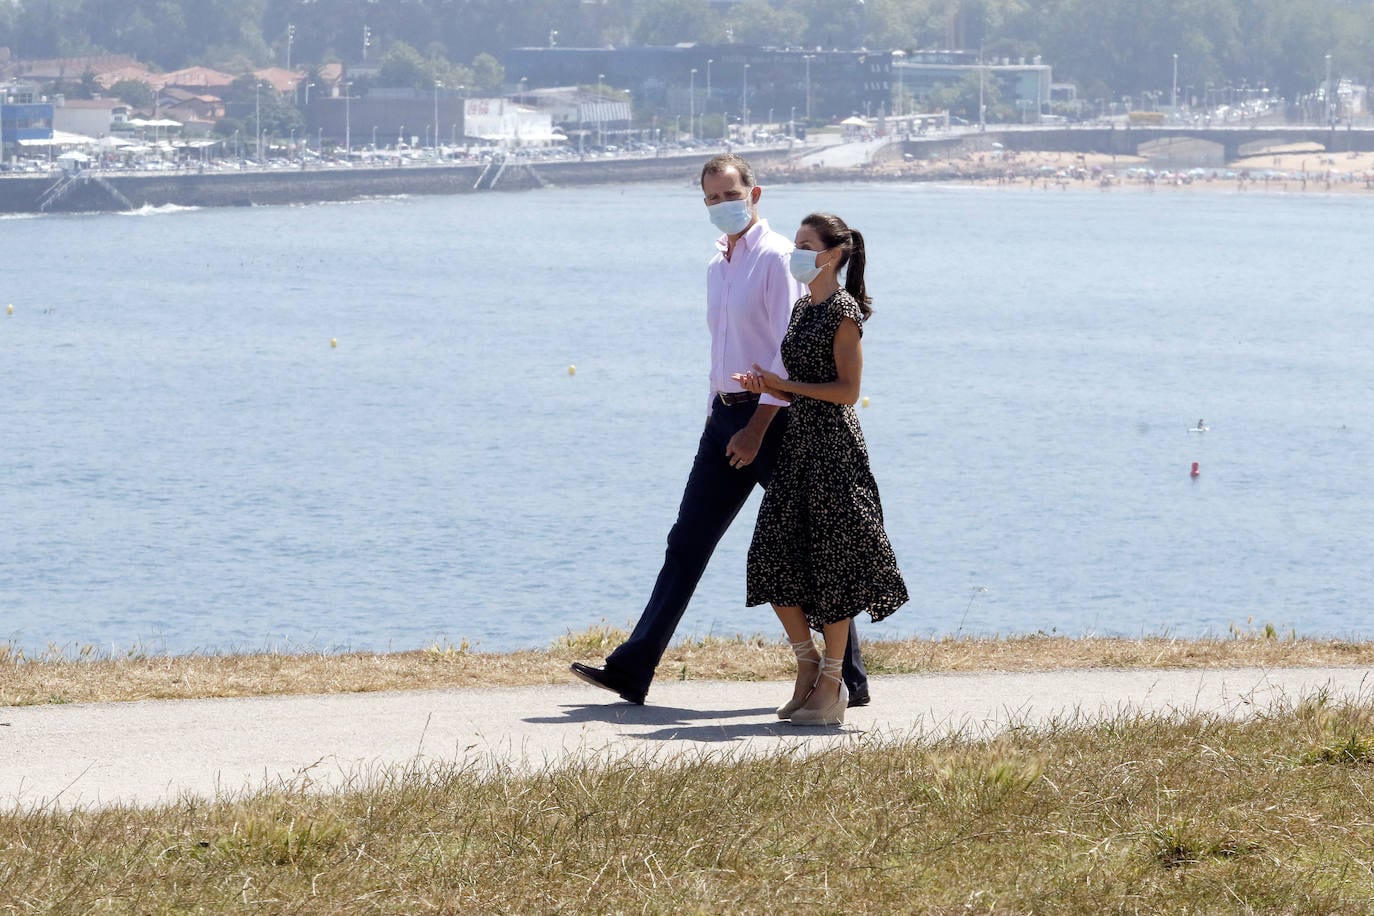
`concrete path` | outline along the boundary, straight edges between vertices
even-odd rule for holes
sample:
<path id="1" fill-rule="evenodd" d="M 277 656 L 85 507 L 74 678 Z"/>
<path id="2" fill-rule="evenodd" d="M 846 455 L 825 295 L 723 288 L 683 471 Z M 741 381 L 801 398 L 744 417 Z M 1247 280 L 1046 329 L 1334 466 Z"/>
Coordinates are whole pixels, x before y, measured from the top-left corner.
<path id="1" fill-rule="evenodd" d="M 949 733 L 992 734 L 1012 724 L 1040 725 L 1065 718 L 1098 719 L 1129 711 L 1183 711 L 1245 716 L 1325 690 L 1336 696 L 1368 699 L 1367 668 L 1265 669 L 1102 671 L 1098 670 L 1024 674 L 959 674 L 891 676 L 873 680 L 873 706 L 852 710 L 842 729 L 804 728 L 778 722 L 772 710 L 790 692 L 788 684 L 706 681 L 657 683 L 643 708 L 620 702 L 612 695 L 579 683 L 539 687 L 0 708 L 0 802 L 6 809 L 162 803 L 185 795 L 230 797 L 252 789 L 304 782 L 320 790 L 358 784 L 390 768 L 435 762 L 494 768 L 536 769 L 581 756 L 668 756 L 710 753 L 753 755 L 801 746 L 810 751 L 864 736 L 886 738 Z"/>
<path id="2" fill-rule="evenodd" d="M 845 142 L 821 146 L 810 149 L 797 159 L 797 168 L 809 168 L 813 166 L 829 168 L 857 168 L 870 163 L 874 153 L 892 141 L 892 137 L 883 137 L 870 140 Z"/>

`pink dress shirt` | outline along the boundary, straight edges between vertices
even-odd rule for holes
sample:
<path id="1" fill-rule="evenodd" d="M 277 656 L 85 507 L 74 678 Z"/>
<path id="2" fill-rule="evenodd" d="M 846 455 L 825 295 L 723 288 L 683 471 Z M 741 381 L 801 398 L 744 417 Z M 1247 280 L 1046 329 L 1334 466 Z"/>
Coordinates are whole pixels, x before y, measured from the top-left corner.
<path id="1" fill-rule="evenodd" d="M 790 323 L 792 307 L 806 290 L 790 274 L 788 262 L 794 246 L 791 240 L 770 229 L 766 221 L 760 218 L 736 243 L 731 259 L 726 261 L 727 237 L 721 236 L 716 243 L 718 251 L 707 268 L 707 320 L 711 338 L 710 394 L 743 391 L 742 386 L 731 377 L 733 373 L 749 371 L 755 363 L 786 378 L 787 374 L 781 360 L 780 345 Z M 786 402 L 764 394 L 760 403 L 786 406 Z"/>

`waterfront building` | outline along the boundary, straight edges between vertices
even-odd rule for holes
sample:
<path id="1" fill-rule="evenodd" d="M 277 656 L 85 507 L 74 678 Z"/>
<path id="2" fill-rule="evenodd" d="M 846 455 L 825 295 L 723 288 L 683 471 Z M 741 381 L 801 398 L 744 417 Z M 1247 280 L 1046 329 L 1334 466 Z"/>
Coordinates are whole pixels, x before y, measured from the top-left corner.
<path id="1" fill-rule="evenodd" d="M 42 91 L 42 87 L 36 82 L 21 80 L 10 80 L 0 85 L 0 161 L 9 162 L 18 157 L 25 147 L 48 144 L 53 138 L 54 103 Z"/>
<path id="2" fill-rule="evenodd" d="M 998 97 L 1024 119 L 1032 119 L 1049 110 L 1053 70 L 1039 58 L 982 58 L 973 50 L 835 50 L 761 47 L 729 44 L 612 48 L 521 47 L 510 50 L 505 61 L 507 77 L 534 85 L 593 85 L 601 82 L 630 91 L 634 105 L 698 120 L 687 132 L 694 135 L 702 132 L 698 125 L 709 123 L 745 126 L 806 120 L 829 123 L 853 116 L 876 117 L 920 109 L 938 88 L 958 86 L 974 74 L 996 83 Z"/>
<path id="3" fill-rule="evenodd" d="M 360 91 L 348 82 L 342 81 L 323 92 L 312 91 L 304 111 L 308 137 L 313 143 L 343 145 L 347 140 L 354 149 L 367 148 L 375 144 L 376 148 L 409 147 L 432 148 L 437 138 L 439 145 L 452 145 L 463 142 L 466 130 L 464 114 L 465 90 L 439 87 L 429 90 L 410 88 L 369 88 Z"/>
<path id="4" fill-rule="evenodd" d="M 53 121 L 54 130 L 83 135 L 94 138 L 106 137 L 121 129 L 131 115 L 130 106 L 117 99 L 75 99 L 58 97 L 54 100 Z"/>
<path id="5" fill-rule="evenodd" d="M 555 129 L 550 110 L 520 104 L 514 100 L 501 98 L 471 98 L 464 101 L 463 131 L 465 140 L 508 147 L 543 146 L 561 142 L 569 138 L 560 130 Z"/>
<path id="6" fill-rule="evenodd" d="M 214 123 L 226 115 L 225 103 L 219 96 L 173 87 L 166 87 L 157 94 L 156 110 L 162 115 L 180 121 L 188 125 L 198 125 L 197 133 L 204 133 L 213 128 Z"/>
<path id="7" fill-rule="evenodd" d="M 806 118 L 808 110 L 816 121 L 829 121 L 856 114 L 876 116 L 890 111 L 892 59 L 891 51 L 776 49 L 736 44 L 605 48 L 525 47 L 510 49 L 504 63 L 508 80 L 527 80 L 530 85 L 586 87 L 601 84 L 630 91 L 633 104 L 686 117 L 723 118 L 731 124 L 756 124 Z"/>
<path id="8" fill-rule="evenodd" d="M 937 89 L 958 86 L 973 76 L 996 82 L 999 98 L 1017 114 L 1017 120 L 1038 120 L 1041 115 L 1049 112 L 1052 88 L 1052 68 L 1037 56 L 1028 60 L 1024 58 L 991 57 L 983 58 L 976 51 L 954 50 L 918 50 L 899 54 L 892 67 L 894 83 L 917 105 L 923 105 Z"/>
<path id="9" fill-rule="evenodd" d="M 218 94 L 232 85 L 235 79 L 234 75 L 200 66 L 194 66 L 160 75 L 161 87 L 174 87 Z"/>
<path id="10" fill-rule="evenodd" d="M 517 95 L 520 104 L 537 110 L 560 135 L 551 142 L 557 142 L 560 137 L 566 139 L 573 149 L 583 150 L 600 146 L 621 144 L 632 124 L 632 106 L 629 100 L 573 86 L 532 89 Z"/>
<path id="11" fill-rule="evenodd" d="M 126 55 L 88 55 L 57 58 L 27 59 L 9 57 L 6 49 L 0 49 L 6 53 L 0 54 L 0 79 L 12 78 L 40 84 L 62 81 L 79 82 L 89 72 L 100 82 L 102 75 L 119 71 L 147 72 L 136 58 Z"/>

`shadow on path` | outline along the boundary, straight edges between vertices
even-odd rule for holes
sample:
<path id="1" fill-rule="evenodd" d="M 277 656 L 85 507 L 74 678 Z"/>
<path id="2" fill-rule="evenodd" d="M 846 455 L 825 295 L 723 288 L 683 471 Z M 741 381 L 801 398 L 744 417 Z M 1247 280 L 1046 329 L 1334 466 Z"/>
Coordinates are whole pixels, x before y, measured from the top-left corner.
<path id="1" fill-rule="evenodd" d="M 658 706 L 641 706 L 621 702 L 617 704 L 570 704 L 562 706 L 563 715 L 523 718 L 524 723 L 562 725 L 590 722 L 601 722 L 633 726 L 659 726 L 655 731 L 621 731 L 622 738 L 650 741 L 688 741 L 708 743 L 734 742 L 752 738 L 805 738 L 810 736 L 839 734 L 842 729 L 831 727 L 798 727 L 776 719 L 773 707 L 721 710 L 703 710 Z M 745 718 L 760 719 L 764 721 L 744 722 L 730 721 Z"/>
<path id="2" fill-rule="evenodd" d="M 626 703 L 614 704 L 570 704 L 559 707 L 566 711 L 559 716 L 528 717 L 521 720 L 531 724 L 571 724 L 581 722 L 603 722 L 642 725 L 656 725 L 665 726 L 703 720 L 721 720 L 734 718 L 755 717 L 775 712 L 771 707 L 722 710 L 698 710 L 660 706 L 642 706 Z"/>

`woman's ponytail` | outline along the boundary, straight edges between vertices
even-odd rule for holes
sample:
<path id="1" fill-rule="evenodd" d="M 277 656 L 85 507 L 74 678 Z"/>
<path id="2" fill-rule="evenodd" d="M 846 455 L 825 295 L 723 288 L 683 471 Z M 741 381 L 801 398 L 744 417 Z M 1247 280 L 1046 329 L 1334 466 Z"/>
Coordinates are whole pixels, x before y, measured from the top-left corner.
<path id="1" fill-rule="evenodd" d="M 858 230 L 850 229 L 849 234 L 852 246 L 849 252 L 848 263 L 845 281 L 845 288 L 856 301 L 865 319 L 872 315 L 871 300 L 867 293 L 864 278 L 866 263 L 866 254 L 863 236 Z"/>

